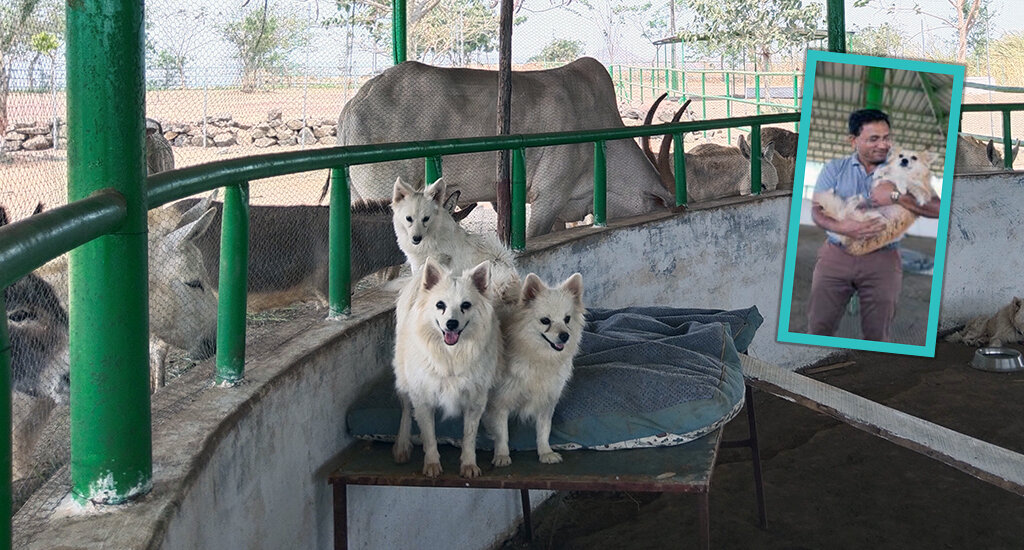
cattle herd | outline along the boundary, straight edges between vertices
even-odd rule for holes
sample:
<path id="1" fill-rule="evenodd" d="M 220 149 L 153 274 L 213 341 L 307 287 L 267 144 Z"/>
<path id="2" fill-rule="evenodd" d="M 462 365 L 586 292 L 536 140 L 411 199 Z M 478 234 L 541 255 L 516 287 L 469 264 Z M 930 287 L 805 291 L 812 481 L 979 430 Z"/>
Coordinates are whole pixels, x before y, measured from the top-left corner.
<path id="1" fill-rule="evenodd" d="M 152 390 L 164 385 L 167 349 L 180 347 L 196 360 L 212 356 L 215 343 L 219 252 L 222 205 L 210 198 L 188 199 L 150 211 L 148 239 Z M 496 119 L 493 71 L 439 68 L 406 61 L 369 81 L 344 108 L 339 119 L 339 145 L 352 145 L 489 135 Z M 69 399 L 67 259 L 61 256 L 4 289 L 11 345 L 13 403 L 14 478 L 30 476 L 32 451 L 50 414 Z M 251 206 L 248 304 L 251 311 L 278 307 L 298 301 L 327 302 L 328 210 L 327 206 Z M 513 133 L 521 134 L 623 127 L 608 71 L 596 60 L 584 58 L 555 70 L 514 73 Z M 396 176 L 410 182 L 423 182 L 421 159 L 352 166 L 352 280 L 405 262 L 395 238 L 390 201 Z M 527 151 L 527 196 L 531 206 L 529 236 L 541 235 L 582 219 L 592 211 L 593 144 L 547 146 Z M 675 203 L 669 138 L 656 154 L 646 141 L 626 140 L 607 142 L 608 218 L 617 218 L 669 210 Z M 700 144 L 685 152 L 688 199 L 691 203 L 750 193 L 750 146 L 742 136 L 736 146 Z M 445 158 L 444 181 L 462 207 L 494 200 L 494 153 L 477 153 Z M 762 129 L 762 189 L 793 189 L 797 133 L 772 127 Z M 1002 171 L 1002 157 L 992 144 L 961 135 L 956 154 L 957 172 Z M 173 154 L 156 121 L 147 121 L 147 165 L 151 173 L 174 168 Z M 7 223 L 7 213 L 0 206 L 0 225 Z M 658 104 L 654 104 L 644 123 L 649 124 Z"/>

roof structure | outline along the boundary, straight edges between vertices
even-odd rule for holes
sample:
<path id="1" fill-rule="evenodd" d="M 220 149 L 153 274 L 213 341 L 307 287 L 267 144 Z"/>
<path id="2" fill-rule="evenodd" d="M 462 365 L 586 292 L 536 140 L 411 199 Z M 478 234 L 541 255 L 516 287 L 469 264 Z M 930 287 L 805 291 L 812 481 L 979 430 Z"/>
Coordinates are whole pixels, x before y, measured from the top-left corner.
<path id="1" fill-rule="evenodd" d="M 812 107 L 808 145 L 807 160 L 822 162 L 850 154 L 852 149 L 847 139 L 849 113 L 869 106 L 883 110 L 890 117 L 893 145 L 919 151 L 926 149 L 940 153 L 931 168 L 936 177 L 942 173 L 952 96 L 953 76 L 949 75 L 892 69 L 881 69 L 840 63 L 818 62 L 815 72 L 813 99 L 803 104 Z"/>

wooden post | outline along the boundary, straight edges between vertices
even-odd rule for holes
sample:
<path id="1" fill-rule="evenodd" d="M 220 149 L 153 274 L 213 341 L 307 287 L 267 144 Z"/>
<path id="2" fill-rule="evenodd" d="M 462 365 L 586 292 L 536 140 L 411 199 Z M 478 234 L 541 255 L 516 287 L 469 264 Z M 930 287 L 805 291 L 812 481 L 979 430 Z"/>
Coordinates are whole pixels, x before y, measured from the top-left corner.
<path id="1" fill-rule="evenodd" d="M 500 9 L 498 98 L 497 109 L 497 130 L 499 135 L 509 135 L 510 129 L 512 80 L 511 71 L 511 47 L 513 12 L 513 0 L 502 0 Z M 497 230 L 499 239 L 508 246 L 511 235 L 510 206 L 511 187 L 510 164 L 510 150 L 499 151 L 496 176 Z"/>

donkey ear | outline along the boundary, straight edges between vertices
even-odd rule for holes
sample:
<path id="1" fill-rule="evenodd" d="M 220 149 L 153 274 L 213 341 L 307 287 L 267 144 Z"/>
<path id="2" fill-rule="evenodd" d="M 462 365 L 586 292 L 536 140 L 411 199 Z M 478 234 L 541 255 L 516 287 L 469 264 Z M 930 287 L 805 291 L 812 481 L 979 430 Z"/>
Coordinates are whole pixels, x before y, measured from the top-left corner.
<path id="1" fill-rule="evenodd" d="M 738 139 L 738 147 L 741 153 L 745 158 L 750 159 L 751 155 L 751 150 L 749 145 L 743 135 L 740 135 Z"/>

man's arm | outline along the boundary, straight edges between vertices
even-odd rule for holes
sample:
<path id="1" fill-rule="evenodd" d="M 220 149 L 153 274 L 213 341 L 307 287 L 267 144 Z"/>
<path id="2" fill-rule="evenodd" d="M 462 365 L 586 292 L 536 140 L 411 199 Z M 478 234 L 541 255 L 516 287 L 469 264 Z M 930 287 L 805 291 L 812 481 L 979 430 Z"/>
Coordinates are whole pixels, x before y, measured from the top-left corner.
<path id="1" fill-rule="evenodd" d="M 885 228 L 885 224 L 880 218 L 872 218 L 862 222 L 850 219 L 842 220 L 837 220 L 828 216 L 817 203 L 813 203 L 811 210 L 812 220 L 815 224 L 824 229 L 835 233 L 845 235 L 857 239 L 870 238 L 882 232 Z"/>
<path id="2" fill-rule="evenodd" d="M 897 204 L 917 215 L 929 218 L 939 218 L 941 203 L 939 197 L 934 197 L 928 202 L 923 205 L 918 205 L 915 198 L 911 195 L 906 193 L 901 195 L 898 200 L 894 203 L 891 198 L 892 192 L 896 190 L 896 186 L 890 181 L 881 181 L 872 189 L 871 196 L 871 202 L 877 206 L 884 206 Z"/>

